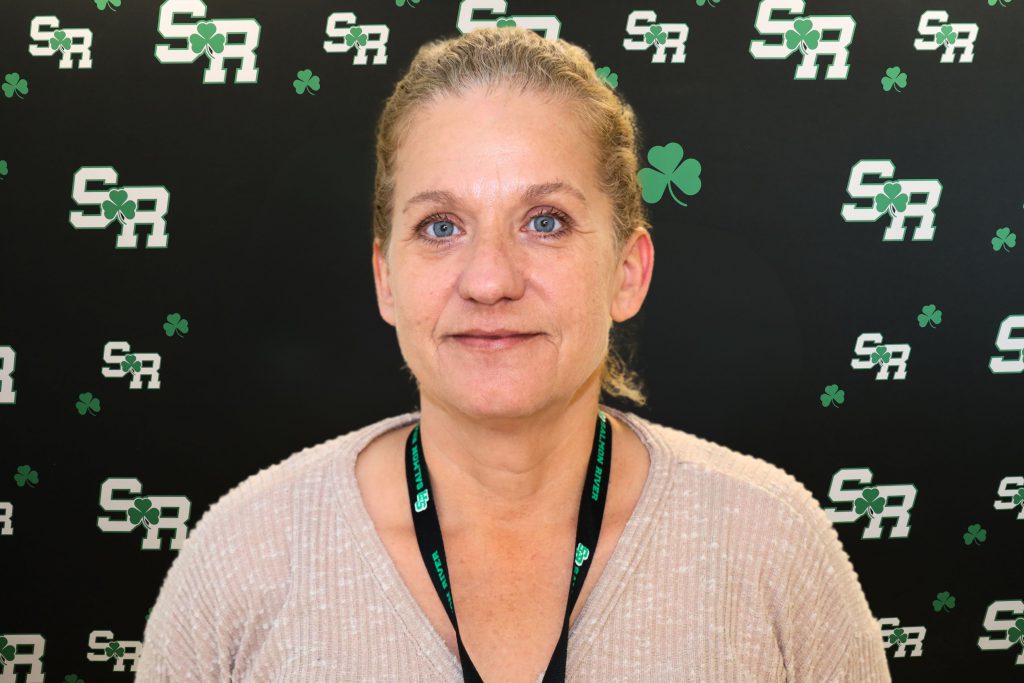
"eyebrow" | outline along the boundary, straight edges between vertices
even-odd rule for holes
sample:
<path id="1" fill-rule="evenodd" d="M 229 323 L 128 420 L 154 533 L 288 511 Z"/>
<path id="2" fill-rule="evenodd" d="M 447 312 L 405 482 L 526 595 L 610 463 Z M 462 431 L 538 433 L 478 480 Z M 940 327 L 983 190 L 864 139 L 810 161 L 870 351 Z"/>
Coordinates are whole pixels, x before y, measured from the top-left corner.
<path id="1" fill-rule="evenodd" d="M 585 196 L 580 190 L 570 183 L 559 181 L 528 185 L 522 195 L 524 201 L 530 201 L 559 192 L 566 192 L 573 195 L 586 205 L 587 201 Z M 427 190 L 416 194 L 406 203 L 403 209 L 403 213 L 407 212 L 413 204 L 434 202 L 454 204 L 459 202 L 453 193 L 443 190 Z"/>

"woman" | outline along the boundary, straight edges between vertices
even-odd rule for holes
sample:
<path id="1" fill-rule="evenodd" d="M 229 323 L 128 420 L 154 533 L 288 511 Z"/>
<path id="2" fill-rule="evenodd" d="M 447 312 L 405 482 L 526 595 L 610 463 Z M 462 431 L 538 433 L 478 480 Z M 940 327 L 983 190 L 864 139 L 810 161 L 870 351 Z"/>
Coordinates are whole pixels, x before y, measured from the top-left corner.
<path id="1" fill-rule="evenodd" d="M 239 484 L 205 513 L 169 570 L 147 626 L 137 680 L 272 681 L 890 681 L 880 631 L 837 534 L 807 488 L 777 466 L 598 402 L 602 391 L 643 404 L 644 396 L 608 344 L 611 326 L 638 313 L 652 279 L 653 249 L 637 179 L 639 144 L 633 110 L 599 79 L 585 50 L 561 40 L 547 40 L 524 28 L 483 29 L 423 46 L 385 106 L 378 127 L 372 263 L 380 315 L 392 325 L 420 395 L 419 410 L 387 418 L 295 454 Z"/>

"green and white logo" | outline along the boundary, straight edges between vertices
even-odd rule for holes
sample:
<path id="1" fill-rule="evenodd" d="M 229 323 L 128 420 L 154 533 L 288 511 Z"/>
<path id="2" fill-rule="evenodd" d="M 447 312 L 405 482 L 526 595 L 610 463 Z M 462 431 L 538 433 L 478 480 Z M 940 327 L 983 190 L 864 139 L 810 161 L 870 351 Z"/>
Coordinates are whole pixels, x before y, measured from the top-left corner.
<path id="1" fill-rule="evenodd" d="M 346 53 L 353 49 L 356 51 L 352 61 L 353 65 L 367 65 L 367 52 L 374 51 L 373 65 L 387 65 L 387 44 L 389 37 L 389 27 L 383 24 L 357 24 L 355 12 L 335 12 L 328 16 L 326 30 L 327 39 L 323 44 L 324 51 Z"/>
<path id="2" fill-rule="evenodd" d="M 575 564 L 577 567 L 582 566 L 583 562 L 589 558 L 590 554 L 590 550 L 586 546 L 581 543 L 578 543 L 575 553 Z"/>
<path id="3" fill-rule="evenodd" d="M 89 632 L 88 644 L 91 651 L 86 653 L 87 661 L 102 662 L 113 659 L 113 672 L 136 671 L 136 663 L 141 655 L 143 644 L 142 640 L 130 640 L 116 639 L 113 631 L 100 629 Z"/>
<path id="4" fill-rule="evenodd" d="M 456 22 L 456 28 L 462 33 L 468 33 L 478 28 L 491 27 L 516 26 L 536 31 L 546 39 L 558 39 L 560 32 L 561 22 L 556 15 L 508 15 L 508 2 L 504 0 L 462 0 L 459 5 Z M 478 14 L 488 13 L 492 18 L 477 18 Z"/>
<path id="5" fill-rule="evenodd" d="M 427 507 L 429 499 L 429 490 L 423 490 L 418 492 L 414 504 L 414 508 L 416 512 L 423 512 Z"/>
<path id="6" fill-rule="evenodd" d="M 201 0 L 166 0 L 160 5 L 157 30 L 162 38 L 184 40 L 184 45 L 177 47 L 164 43 L 157 43 L 155 47 L 155 58 L 162 64 L 180 64 L 193 63 L 202 56 L 208 61 L 203 73 L 203 84 L 222 84 L 226 82 L 225 60 L 239 61 L 234 73 L 234 83 L 257 83 L 258 77 L 255 52 L 259 45 L 261 26 L 255 18 L 216 19 L 194 22 L 177 22 L 174 15 L 185 14 L 193 18 L 206 18 L 207 4 Z M 233 36 L 242 36 L 240 41 L 228 40 Z"/>
<path id="7" fill-rule="evenodd" d="M 979 32 L 978 23 L 950 23 L 948 13 L 943 10 L 929 10 L 922 13 L 918 26 L 918 33 L 923 37 L 915 38 L 913 45 L 915 49 L 923 51 L 943 49 L 939 63 L 951 63 L 955 61 L 956 48 L 961 48 L 959 63 L 973 63 L 974 51 L 974 44 Z"/>
<path id="8" fill-rule="evenodd" d="M 93 35 L 92 30 L 85 28 L 59 28 L 60 22 L 56 16 L 34 16 L 30 25 L 30 36 L 33 41 L 44 43 L 41 45 L 29 44 L 29 53 L 34 56 L 49 57 L 59 52 L 61 56 L 58 65 L 59 69 L 74 69 L 74 56 L 78 55 L 78 69 L 92 69 L 91 50 Z"/>
<path id="9" fill-rule="evenodd" d="M 831 56 L 831 61 L 825 72 L 825 80 L 846 80 L 849 70 L 849 51 L 857 23 L 851 15 L 810 15 L 797 18 L 774 18 L 772 13 L 784 11 L 791 15 L 803 15 L 805 6 L 805 0 L 761 0 L 757 10 L 754 27 L 761 36 L 778 36 L 782 39 L 777 43 L 771 44 L 763 40 L 752 39 L 748 51 L 755 60 L 784 60 L 799 50 L 801 57 L 794 74 L 794 80 L 813 80 L 817 78 L 819 56 Z M 827 39 L 826 32 L 837 35 Z"/>
<path id="10" fill-rule="evenodd" d="M 1005 354 L 1016 354 L 1015 358 L 1007 358 L 1003 356 L 991 356 L 989 362 L 989 369 L 994 374 L 1019 374 L 1024 373 L 1024 335 L 1024 314 L 1009 315 L 1001 321 L 994 344 L 999 351 Z M 1020 331 L 1017 336 L 1012 336 L 1015 330 Z"/>
<path id="11" fill-rule="evenodd" d="M 72 184 L 72 199 L 79 206 L 93 206 L 99 209 L 94 213 L 71 210 L 69 216 L 70 223 L 75 229 L 103 230 L 116 220 L 122 226 L 114 244 L 116 249 L 135 249 L 138 245 L 138 237 L 135 230 L 138 225 L 151 226 L 145 245 L 147 249 L 167 248 L 169 239 L 166 229 L 166 217 L 169 201 L 169 192 L 165 186 L 129 186 L 117 187 L 118 175 L 114 168 L 109 166 L 88 166 L 79 168 L 74 174 Z M 90 182 L 99 182 L 115 189 L 105 190 L 88 189 Z M 153 203 L 144 209 L 140 206 L 143 201 Z"/>
<path id="12" fill-rule="evenodd" d="M 624 49 L 632 51 L 642 51 L 654 46 L 651 63 L 666 63 L 666 51 L 672 50 L 672 64 L 685 62 L 685 48 L 690 27 L 684 23 L 658 23 L 656 13 L 652 10 L 634 10 L 627 16 L 626 31 L 634 39 L 624 38 L 622 45 Z"/>
<path id="13" fill-rule="evenodd" d="M 891 343 L 883 345 L 883 334 L 876 332 L 863 332 L 857 338 L 854 349 L 855 356 L 851 361 L 852 369 L 868 370 L 878 365 L 878 371 L 875 377 L 876 381 L 890 379 L 890 370 L 895 370 L 891 379 L 900 380 L 906 379 L 907 365 L 911 349 L 910 344 L 902 343 Z"/>
<path id="14" fill-rule="evenodd" d="M 998 497 L 993 504 L 993 508 L 997 510 L 1018 510 L 1016 520 L 1024 520 L 1024 476 L 1007 476 L 1000 481 L 997 490 Z"/>
<path id="15" fill-rule="evenodd" d="M 892 179 L 895 173 L 895 164 L 890 159 L 861 159 L 852 166 L 846 190 L 850 198 L 871 200 L 867 206 L 859 206 L 855 203 L 846 203 L 841 206 L 841 217 L 848 222 L 876 222 L 881 216 L 889 216 L 889 222 L 882 236 L 882 242 L 904 241 L 906 232 L 905 219 L 910 218 L 918 220 L 913 230 L 912 241 L 932 241 L 935 231 L 935 211 L 938 206 L 943 186 L 939 179 L 901 179 L 897 181 L 872 183 L 865 180 L 867 175 L 876 175 L 883 179 Z M 924 198 L 914 202 L 915 195 Z"/>
<path id="16" fill-rule="evenodd" d="M 1012 661 L 1016 665 L 1024 665 L 1024 599 L 1005 599 L 994 601 L 988 605 L 982 623 L 983 628 L 995 636 L 984 635 L 978 638 L 977 645 L 982 651 L 1005 651 L 1018 648 L 1017 657 Z"/>
<path id="17" fill-rule="evenodd" d="M 160 389 L 159 369 L 161 364 L 161 356 L 157 353 L 130 352 L 130 344 L 126 341 L 109 341 L 104 345 L 103 360 L 114 367 L 101 367 L 101 372 L 104 377 L 113 378 L 121 378 L 127 375 L 131 375 L 130 389 L 143 389 L 143 377 L 148 377 L 149 380 L 145 387 L 149 389 Z"/>
<path id="18" fill-rule="evenodd" d="M 160 530 L 168 530 L 172 532 L 169 549 L 180 550 L 189 533 L 187 525 L 191 512 L 191 500 L 185 495 L 152 495 L 142 496 L 142 485 L 139 479 L 132 477 L 109 477 L 101 483 L 99 505 L 103 511 L 124 514 L 118 517 L 98 515 L 97 526 L 102 532 L 128 534 L 139 528 L 144 530 L 141 546 L 141 550 L 162 550 Z M 177 511 L 172 516 L 168 511 Z M 129 494 L 119 498 L 118 494 Z"/>
<path id="19" fill-rule="evenodd" d="M 908 538 L 910 528 L 910 512 L 916 500 L 917 487 L 911 483 L 864 486 L 872 482 L 873 474 L 870 468 L 841 468 L 833 475 L 828 492 L 829 501 L 840 503 L 851 503 L 848 509 L 824 507 L 828 517 L 833 523 L 854 523 L 864 518 L 869 520 L 862 533 L 861 539 L 879 539 L 882 535 L 882 521 L 888 519 L 894 520 L 890 530 L 889 538 Z M 847 488 L 847 484 L 860 485 Z"/>

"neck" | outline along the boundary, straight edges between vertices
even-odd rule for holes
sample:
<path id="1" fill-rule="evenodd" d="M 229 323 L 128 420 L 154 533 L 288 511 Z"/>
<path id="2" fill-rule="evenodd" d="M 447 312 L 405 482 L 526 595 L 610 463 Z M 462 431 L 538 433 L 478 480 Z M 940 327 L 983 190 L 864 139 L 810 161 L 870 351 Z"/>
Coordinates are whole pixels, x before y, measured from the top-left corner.
<path id="1" fill-rule="evenodd" d="M 591 454 L 599 407 L 597 391 L 579 392 L 568 402 L 549 404 L 530 414 L 469 415 L 421 394 L 420 423 L 422 445 L 436 499 L 439 520 L 447 534 L 456 535 L 464 530 L 473 535 L 486 531 L 515 533 L 532 529 L 575 526 L 583 483 Z"/>

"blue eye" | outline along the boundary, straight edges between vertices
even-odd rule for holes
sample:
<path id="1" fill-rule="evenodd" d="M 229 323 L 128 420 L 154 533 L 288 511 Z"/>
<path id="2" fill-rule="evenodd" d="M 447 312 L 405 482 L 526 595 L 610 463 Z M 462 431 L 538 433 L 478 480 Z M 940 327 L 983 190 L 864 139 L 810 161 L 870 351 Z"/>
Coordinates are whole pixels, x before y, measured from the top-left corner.
<path id="1" fill-rule="evenodd" d="M 530 217 L 529 222 L 535 228 L 539 240 L 552 240 L 560 238 L 570 232 L 574 222 L 562 211 L 550 207 L 539 211 Z M 446 214 L 436 213 L 427 217 L 414 227 L 418 238 L 434 247 L 444 248 L 454 240 L 446 239 L 451 237 L 454 223 Z M 429 229 L 433 225 L 444 225 L 435 229 L 436 234 L 445 239 L 431 237 L 423 233 L 425 228 Z M 561 229 L 557 229 L 553 218 L 562 223 Z"/>

